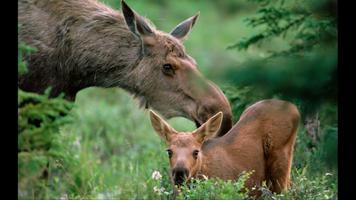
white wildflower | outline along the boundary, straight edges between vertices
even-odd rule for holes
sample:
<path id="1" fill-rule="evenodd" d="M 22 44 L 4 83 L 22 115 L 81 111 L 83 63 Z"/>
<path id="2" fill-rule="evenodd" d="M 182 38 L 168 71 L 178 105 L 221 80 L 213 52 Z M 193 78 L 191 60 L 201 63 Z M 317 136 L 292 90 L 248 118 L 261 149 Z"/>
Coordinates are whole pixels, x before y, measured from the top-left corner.
<path id="1" fill-rule="evenodd" d="M 154 191 L 154 192 L 158 194 L 159 195 L 160 195 L 165 192 L 165 188 L 162 187 L 160 188 L 156 186 L 155 185 L 153 189 Z"/>
<path id="2" fill-rule="evenodd" d="M 159 188 L 156 186 L 155 185 L 153 189 L 155 193 L 159 192 Z"/>
<path id="3" fill-rule="evenodd" d="M 162 178 L 162 176 L 159 171 L 154 171 L 152 174 L 152 179 L 157 180 L 158 180 Z"/>
<path id="4" fill-rule="evenodd" d="M 68 200 L 68 195 L 66 194 L 62 194 L 60 198 L 60 200 Z"/>
<path id="5" fill-rule="evenodd" d="M 103 193 L 99 193 L 97 196 L 97 199 L 100 200 L 104 200 L 105 199 L 105 195 Z"/>
<path id="6" fill-rule="evenodd" d="M 203 174 L 202 177 L 206 180 L 208 180 L 208 177 L 207 176 Z"/>
<path id="7" fill-rule="evenodd" d="M 78 136 L 74 142 L 74 146 L 77 148 L 80 148 L 81 142 L 80 144 L 80 139 Z"/>
<path id="8" fill-rule="evenodd" d="M 330 173 L 326 173 L 325 176 L 332 176 L 332 174 Z"/>

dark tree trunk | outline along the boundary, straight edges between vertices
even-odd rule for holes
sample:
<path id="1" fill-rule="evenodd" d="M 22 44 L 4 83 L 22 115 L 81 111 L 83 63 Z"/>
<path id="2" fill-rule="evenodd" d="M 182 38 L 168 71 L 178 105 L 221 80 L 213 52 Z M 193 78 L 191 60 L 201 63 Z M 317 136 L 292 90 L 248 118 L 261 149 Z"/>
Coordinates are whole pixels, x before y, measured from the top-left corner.
<path id="1" fill-rule="evenodd" d="M 318 112 L 314 112 L 307 115 L 306 116 L 304 121 L 304 125 L 306 130 L 307 135 L 310 137 L 314 145 L 320 140 L 320 123 L 319 116 Z"/>

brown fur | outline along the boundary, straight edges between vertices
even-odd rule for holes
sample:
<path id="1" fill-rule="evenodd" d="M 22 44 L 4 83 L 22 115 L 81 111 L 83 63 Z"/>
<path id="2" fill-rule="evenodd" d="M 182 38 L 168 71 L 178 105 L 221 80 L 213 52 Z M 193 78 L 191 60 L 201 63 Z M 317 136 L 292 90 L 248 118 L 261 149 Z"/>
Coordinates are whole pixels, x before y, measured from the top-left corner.
<path id="1" fill-rule="evenodd" d="M 118 12 L 94 0 L 19 0 L 18 6 L 19 34 L 19 40 L 24 42 L 38 49 L 38 51 L 25 58 L 28 64 L 29 72 L 19 78 L 19 87 L 25 91 L 42 92 L 48 87 L 52 87 L 51 96 L 57 96 L 60 92 L 64 92 L 67 99 L 74 100 L 77 92 L 82 89 L 93 86 L 104 87 L 121 87 L 135 96 L 145 108 L 151 107 L 167 118 L 181 116 L 195 121 L 198 126 L 220 110 L 224 113 L 224 125 L 218 135 L 224 135 L 232 126 L 232 118 L 230 105 L 221 90 L 213 83 L 207 80 L 201 75 L 193 58 L 186 53 L 183 42 L 197 19 L 198 15 L 189 18 L 181 23 L 170 33 L 165 33 L 156 29 L 146 20 L 122 2 L 122 12 Z M 168 63 L 172 65 L 175 74 L 169 75 L 162 73 L 163 65 Z"/>
<path id="2" fill-rule="evenodd" d="M 152 124 L 156 131 L 161 135 L 166 135 L 168 145 L 175 155 L 171 158 L 170 162 L 171 170 L 176 167 L 178 160 L 181 162 L 180 166 L 188 169 L 190 175 L 186 178 L 194 177 L 201 178 L 203 174 L 208 177 L 217 177 L 226 180 L 236 180 L 243 171 L 255 171 L 247 181 L 247 185 L 250 189 L 254 186 L 261 186 L 262 182 L 266 181 L 271 191 L 280 193 L 288 188 L 290 183 L 290 173 L 296 136 L 300 118 L 299 112 L 295 105 L 285 101 L 277 100 L 263 100 L 247 108 L 241 116 L 239 120 L 227 134 L 219 138 L 212 138 L 220 126 L 222 113 L 219 113 L 207 121 L 200 129 L 205 126 L 205 130 L 197 130 L 190 134 L 180 134 L 172 128 L 158 129 L 158 123 L 164 119 L 153 120 L 153 112 L 151 115 Z M 196 149 L 200 151 L 198 159 L 193 159 L 191 152 Z M 169 124 L 161 123 L 161 128 Z M 198 135 L 204 139 L 202 140 L 197 139 Z"/>

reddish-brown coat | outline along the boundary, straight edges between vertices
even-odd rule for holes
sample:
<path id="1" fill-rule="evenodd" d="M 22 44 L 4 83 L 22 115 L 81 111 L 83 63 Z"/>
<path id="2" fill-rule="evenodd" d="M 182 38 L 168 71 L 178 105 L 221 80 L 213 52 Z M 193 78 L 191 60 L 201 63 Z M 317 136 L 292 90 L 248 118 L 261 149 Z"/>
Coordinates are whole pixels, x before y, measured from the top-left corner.
<path id="1" fill-rule="evenodd" d="M 266 181 L 271 191 L 279 193 L 287 189 L 290 183 L 290 174 L 295 141 L 300 118 L 299 112 L 296 106 L 288 102 L 274 99 L 272 100 L 265 100 L 255 103 L 244 111 L 239 120 L 228 133 L 221 137 L 213 138 L 214 134 L 220 126 L 221 120 L 221 113 L 216 114 L 198 129 L 189 134 L 180 134 L 172 128 L 160 128 L 169 125 L 161 119 L 159 119 L 151 112 L 151 118 L 153 126 L 159 134 L 165 136 L 169 147 L 176 155 L 182 149 L 182 145 L 176 146 L 172 145 L 172 141 L 189 141 L 191 139 L 188 152 L 184 154 L 184 159 L 180 158 L 185 163 L 189 163 L 184 167 L 188 168 L 189 173 L 186 178 L 196 177 L 199 178 L 203 175 L 210 177 L 217 177 L 226 180 L 236 180 L 243 171 L 254 171 L 247 181 L 247 185 L 250 189 L 254 186 L 261 186 L 263 181 Z M 194 159 L 189 153 L 195 149 L 200 150 L 198 158 Z M 174 169 L 176 164 L 171 158 L 171 168 Z M 204 137 L 202 142 L 197 141 L 197 136 Z"/>

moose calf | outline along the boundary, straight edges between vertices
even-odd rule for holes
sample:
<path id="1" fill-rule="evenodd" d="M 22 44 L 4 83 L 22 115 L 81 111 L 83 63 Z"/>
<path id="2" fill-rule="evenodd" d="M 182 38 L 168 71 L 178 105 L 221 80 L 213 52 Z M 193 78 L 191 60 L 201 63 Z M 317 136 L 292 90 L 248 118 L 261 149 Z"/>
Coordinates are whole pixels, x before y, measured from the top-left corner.
<path id="1" fill-rule="evenodd" d="M 261 186 L 263 181 L 266 181 L 267 185 L 272 192 L 280 193 L 288 188 L 290 180 L 290 173 L 297 130 L 300 118 L 299 112 L 295 105 L 285 101 L 272 99 L 258 102 L 249 107 L 244 111 L 239 120 L 230 131 L 221 137 L 214 137 L 220 127 L 222 119 L 221 111 L 212 117 L 197 129 L 190 133 L 184 133 L 176 131 L 166 122 L 160 117 L 152 111 L 150 111 L 151 124 L 160 137 L 164 139 L 168 145 L 167 151 L 170 159 L 171 177 L 174 184 L 179 186 L 193 177 L 200 178 L 204 175 L 208 177 L 217 177 L 226 180 L 236 180 L 243 171 L 254 171 L 246 182 L 246 186 L 250 189 L 255 186 Z"/>

